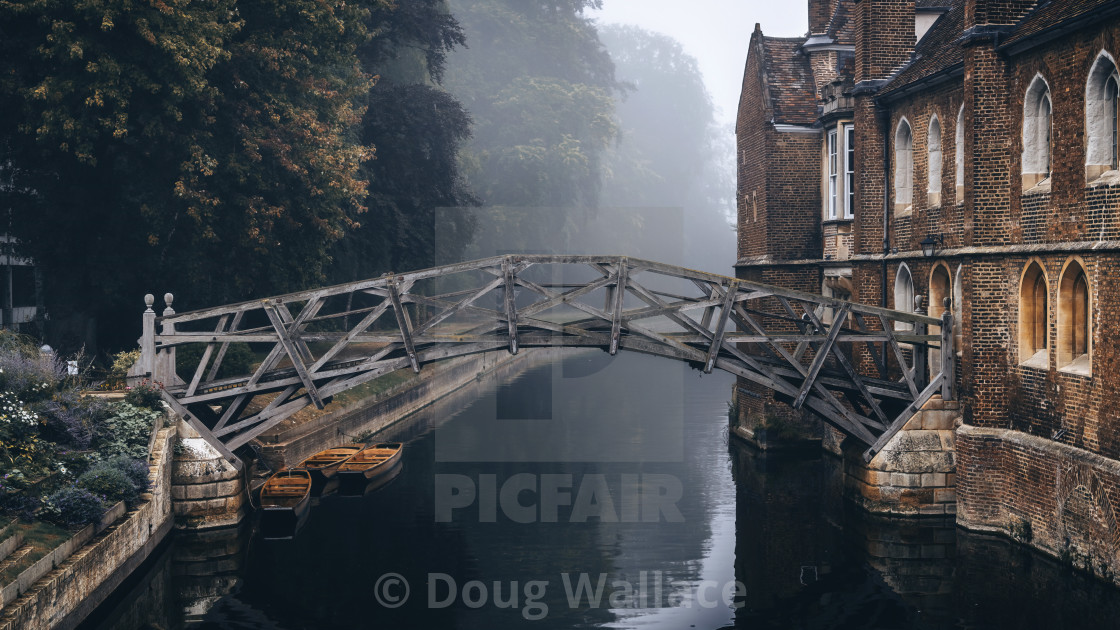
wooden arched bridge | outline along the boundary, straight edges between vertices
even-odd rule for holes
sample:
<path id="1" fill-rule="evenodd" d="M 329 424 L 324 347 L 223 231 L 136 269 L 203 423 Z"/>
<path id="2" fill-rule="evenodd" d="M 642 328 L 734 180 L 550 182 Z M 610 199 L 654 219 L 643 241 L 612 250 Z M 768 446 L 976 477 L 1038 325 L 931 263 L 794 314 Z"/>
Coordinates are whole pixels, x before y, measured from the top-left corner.
<path id="1" fill-rule="evenodd" d="M 614 354 L 622 349 L 685 361 L 706 372 L 719 368 L 770 389 L 796 408 L 807 408 L 868 447 L 864 457 L 871 458 L 935 392 L 952 399 L 953 377 L 952 318 L 947 311 L 940 319 L 869 306 L 639 259 L 596 256 L 515 255 L 490 258 L 184 313 L 172 311 L 170 293 L 163 316 L 158 318 L 147 295 L 140 360 L 133 373 L 162 383 L 165 400 L 213 445 L 232 460 L 233 451 L 306 406 L 322 407 L 332 396 L 404 367 L 419 372 L 425 363 L 476 353 L 538 347 L 597 347 Z M 241 375 L 222 372 L 231 344 L 247 344 L 264 359 Z M 176 374 L 176 349 L 188 345 L 201 349 L 198 366 L 185 380 Z"/>

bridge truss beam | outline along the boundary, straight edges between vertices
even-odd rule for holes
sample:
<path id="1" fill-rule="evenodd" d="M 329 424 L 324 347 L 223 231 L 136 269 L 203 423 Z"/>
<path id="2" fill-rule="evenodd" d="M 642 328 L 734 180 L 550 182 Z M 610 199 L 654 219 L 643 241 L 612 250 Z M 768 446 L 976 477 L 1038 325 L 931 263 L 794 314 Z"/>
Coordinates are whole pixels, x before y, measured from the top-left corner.
<path id="1" fill-rule="evenodd" d="M 425 363 L 493 350 L 544 347 L 596 347 L 613 354 L 622 349 L 685 361 L 706 372 L 719 368 L 774 391 L 795 408 L 806 408 L 866 446 L 869 460 L 934 393 L 953 398 L 952 316 L 947 310 L 940 319 L 864 305 L 644 260 L 623 257 L 520 255 L 496 257 L 178 314 L 169 307 L 157 319 L 148 296 L 139 372 L 164 385 L 164 398 L 208 440 L 227 455 L 306 407 L 322 408 L 333 396 L 405 367 L 418 373 Z M 187 380 L 176 374 L 175 349 L 192 345 L 201 348 L 201 359 Z M 230 344 L 247 344 L 260 360 L 254 368 L 230 371 Z"/>

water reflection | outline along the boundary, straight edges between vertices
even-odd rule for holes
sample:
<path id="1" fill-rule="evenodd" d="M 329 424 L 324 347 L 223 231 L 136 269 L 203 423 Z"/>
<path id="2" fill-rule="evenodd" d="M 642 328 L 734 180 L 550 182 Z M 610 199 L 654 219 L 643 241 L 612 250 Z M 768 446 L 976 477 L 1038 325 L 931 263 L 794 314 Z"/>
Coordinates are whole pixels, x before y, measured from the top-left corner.
<path id="1" fill-rule="evenodd" d="M 179 537 L 87 622 L 87 628 L 396 628 L 591 627 L 644 628 L 1029 628 L 1111 627 L 1120 610 L 1116 589 L 1071 573 L 1059 563 L 993 538 L 957 532 L 950 520 L 877 520 L 843 503 L 839 462 L 827 456 L 767 455 L 726 440 L 726 402 L 730 378 L 705 376 L 665 361 L 622 355 L 612 360 L 599 356 L 532 368 L 499 384 L 486 378 L 378 438 L 407 443 L 401 475 L 384 487 L 360 497 L 323 496 L 303 532 L 293 541 L 264 541 L 252 528 Z M 579 426 L 611 423 L 624 413 L 626 430 L 607 429 L 594 434 L 616 451 L 607 461 L 577 461 L 568 457 L 579 442 L 579 432 L 549 431 L 547 441 L 557 443 L 558 461 L 499 461 L 440 457 L 457 442 L 470 449 L 484 448 L 497 415 L 516 422 L 543 413 L 534 394 L 544 387 L 553 400 L 581 399 L 569 407 L 593 415 Z M 625 476 L 672 477 L 680 480 L 679 521 L 642 522 L 641 501 L 627 499 Z M 444 518 L 438 513 L 435 480 L 440 474 L 475 484 L 477 496 Z M 573 518 L 582 485 L 601 477 L 616 518 Z M 520 506 L 532 506 L 534 518 L 526 524 L 500 506 L 500 487 L 526 472 L 536 481 L 533 490 L 515 494 Z M 409 583 L 410 599 L 391 609 L 377 595 L 402 595 L 400 584 L 381 592 L 378 580 L 391 571 Z M 548 511 L 540 505 L 544 479 L 563 480 L 567 499 Z M 723 587 L 738 580 L 746 587 L 737 610 L 720 601 Z M 595 383 L 610 382 L 613 393 L 627 392 L 627 403 L 608 402 Z M 586 589 L 574 607 L 568 598 L 583 578 Z M 677 439 L 678 458 L 663 446 L 648 442 Z M 491 506 L 482 505 L 488 479 L 495 487 Z M 554 405 L 552 423 L 566 410 Z"/>

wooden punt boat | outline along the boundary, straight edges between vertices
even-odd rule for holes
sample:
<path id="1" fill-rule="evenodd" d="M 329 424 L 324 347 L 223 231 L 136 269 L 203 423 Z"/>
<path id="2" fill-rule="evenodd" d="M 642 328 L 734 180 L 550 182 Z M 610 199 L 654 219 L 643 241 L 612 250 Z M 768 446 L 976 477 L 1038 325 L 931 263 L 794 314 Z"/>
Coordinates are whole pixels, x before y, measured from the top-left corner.
<path id="1" fill-rule="evenodd" d="M 328 482 L 336 473 L 339 466 L 353 456 L 363 450 L 365 444 L 352 444 L 323 450 L 307 458 L 298 464 L 295 469 L 307 471 L 312 481 L 312 493 L 316 495 L 320 494 Z"/>
<path id="2" fill-rule="evenodd" d="M 344 493 L 350 494 L 360 492 L 373 482 L 383 479 L 388 480 L 398 471 L 402 460 L 403 444 L 395 443 L 377 443 L 363 449 L 338 467 L 337 473 L 340 483 L 340 490 Z"/>
<path id="3" fill-rule="evenodd" d="M 268 538 L 291 538 L 299 524 L 306 517 L 310 510 L 312 480 L 308 472 L 301 470 L 285 470 L 272 475 L 260 489 L 260 500 L 263 513 L 262 518 L 266 521 L 262 525 Z"/>

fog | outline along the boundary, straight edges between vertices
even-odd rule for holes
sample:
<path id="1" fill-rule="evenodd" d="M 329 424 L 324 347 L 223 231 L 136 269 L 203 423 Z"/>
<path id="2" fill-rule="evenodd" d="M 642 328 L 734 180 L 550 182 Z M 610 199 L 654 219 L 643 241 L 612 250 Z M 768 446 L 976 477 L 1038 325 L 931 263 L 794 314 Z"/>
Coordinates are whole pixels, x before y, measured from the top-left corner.
<path id="1" fill-rule="evenodd" d="M 473 134 L 461 155 L 465 175 L 480 207 L 444 209 L 435 223 L 437 263 L 508 253 L 591 253 L 642 257 L 732 276 L 735 257 L 734 212 L 735 137 L 724 106 L 717 106 L 711 85 L 720 85 L 720 94 L 737 93 L 741 76 L 729 78 L 705 67 L 680 40 L 652 29 L 651 17 L 668 9 L 668 4 L 642 3 L 651 10 L 632 11 L 606 3 L 602 11 L 594 11 L 591 0 L 544 8 L 510 0 L 453 0 L 448 6 L 462 26 L 468 45 L 450 54 L 445 85 L 473 117 Z M 723 49 L 704 48 L 710 67 L 742 67 L 746 48 L 728 45 Z M 695 41 L 704 28 L 727 22 L 712 7 L 705 20 L 681 19 L 693 29 L 679 32 Z M 466 214 L 475 228 L 470 242 L 456 248 Z M 748 39 L 753 23 L 732 34 L 732 39 Z"/>

